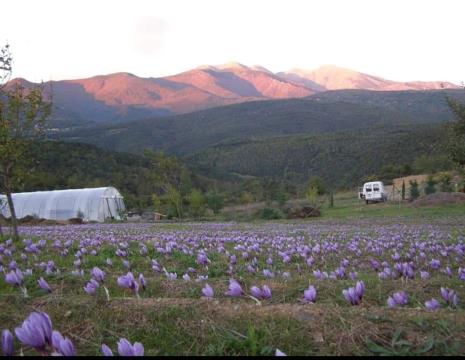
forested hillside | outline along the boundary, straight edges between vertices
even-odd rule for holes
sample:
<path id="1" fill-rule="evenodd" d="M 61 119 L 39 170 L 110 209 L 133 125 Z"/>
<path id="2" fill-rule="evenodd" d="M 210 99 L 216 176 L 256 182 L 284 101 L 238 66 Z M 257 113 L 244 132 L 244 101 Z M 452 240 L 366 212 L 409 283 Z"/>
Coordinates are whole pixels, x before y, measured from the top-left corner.
<path id="1" fill-rule="evenodd" d="M 322 94 L 315 98 L 265 101 L 257 101 L 227 106 L 171 117 L 149 119 L 111 126 L 94 127 L 54 134 L 59 138 L 70 141 L 91 143 L 106 148 L 140 154 L 146 148 L 167 150 L 167 152 L 186 156 L 214 145 L 239 141 L 263 139 L 286 135 L 316 134 L 338 132 L 357 129 L 361 131 L 374 126 L 393 126 L 401 124 L 418 124 L 434 122 L 441 122 L 451 119 L 452 115 L 446 104 L 444 91 L 392 92 L 386 93 L 358 91 L 335 91 Z M 463 90 L 449 90 L 455 96 L 463 96 Z"/>
<path id="2" fill-rule="evenodd" d="M 366 176 L 380 174 L 382 168 L 391 165 L 398 166 L 406 164 L 412 166 L 416 158 L 423 156 L 438 156 L 443 154 L 442 144 L 445 139 L 445 132 L 440 125 L 415 125 L 413 126 L 403 126 L 368 128 L 354 131 L 315 135 L 288 136 L 262 140 L 247 141 L 215 146 L 197 154 L 185 157 L 189 162 L 196 164 L 203 172 L 220 176 L 224 174 L 233 173 L 245 176 L 268 177 L 287 180 L 295 184 L 305 183 L 312 176 L 321 176 L 328 185 L 337 188 L 355 186 Z"/>

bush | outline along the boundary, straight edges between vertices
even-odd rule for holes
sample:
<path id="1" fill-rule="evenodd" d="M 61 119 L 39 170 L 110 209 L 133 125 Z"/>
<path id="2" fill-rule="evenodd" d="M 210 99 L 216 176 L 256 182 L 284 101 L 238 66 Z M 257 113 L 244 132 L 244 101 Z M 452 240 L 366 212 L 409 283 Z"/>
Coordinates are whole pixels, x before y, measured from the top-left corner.
<path id="1" fill-rule="evenodd" d="M 408 182 L 410 183 L 410 200 L 414 200 L 420 196 L 418 185 L 418 183 L 416 180 Z"/>
<path id="2" fill-rule="evenodd" d="M 436 190 L 435 186 L 436 182 L 434 180 L 432 175 L 429 175 L 427 179 L 425 188 L 424 190 L 426 195 L 431 194 L 436 192 Z"/>
<path id="3" fill-rule="evenodd" d="M 284 217 L 281 211 L 275 209 L 269 208 L 263 208 L 265 209 L 261 209 L 257 214 L 257 217 L 264 220 L 270 220 L 281 219 Z"/>

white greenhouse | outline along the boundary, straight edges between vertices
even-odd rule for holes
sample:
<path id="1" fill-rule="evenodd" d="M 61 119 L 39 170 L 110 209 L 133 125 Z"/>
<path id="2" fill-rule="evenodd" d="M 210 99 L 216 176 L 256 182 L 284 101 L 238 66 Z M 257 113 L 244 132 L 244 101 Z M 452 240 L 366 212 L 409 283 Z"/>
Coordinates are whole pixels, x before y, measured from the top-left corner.
<path id="1" fill-rule="evenodd" d="M 90 221 L 103 222 L 107 219 L 112 219 L 121 220 L 121 216 L 125 209 L 123 198 L 116 188 L 112 187 L 103 187 L 99 188 L 93 188 L 47 191 L 43 191 L 12 194 L 16 215 L 18 219 L 28 216 L 52 220 L 66 220 L 79 217 L 86 221 Z M 7 218 L 11 217 L 7 202 L 6 196 L 0 194 L 0 207 L 2 215 Z"/>

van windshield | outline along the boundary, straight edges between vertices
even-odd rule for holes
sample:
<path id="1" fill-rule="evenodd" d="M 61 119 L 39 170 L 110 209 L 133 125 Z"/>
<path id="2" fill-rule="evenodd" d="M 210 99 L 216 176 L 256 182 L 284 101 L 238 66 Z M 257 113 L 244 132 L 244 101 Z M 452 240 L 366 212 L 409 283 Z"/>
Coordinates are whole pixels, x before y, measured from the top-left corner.
<path id="1" fill-rule="evenodd" d="M 379 187 L 373 187 L 373 191 L 379 191 L 380 190 Z"/>
<path id="2" fill-rule="evenodd" d="M 367 186 L 365 189 L 367 192 L 371 192 L 372 190 L 372 188 Z"/>

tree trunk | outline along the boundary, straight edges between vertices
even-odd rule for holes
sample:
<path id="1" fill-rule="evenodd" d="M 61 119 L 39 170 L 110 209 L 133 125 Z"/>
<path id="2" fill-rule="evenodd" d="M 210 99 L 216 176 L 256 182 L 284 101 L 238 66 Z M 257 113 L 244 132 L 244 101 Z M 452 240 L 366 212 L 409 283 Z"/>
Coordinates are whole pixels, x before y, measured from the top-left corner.
<path id="1" fill-rule="evenodd" d="M 13 240 L 18 240 L 19 238 L 17 222 L 16 215 L 13 202 L 12 195 L 10 191 L 8 191 L 6 195 L 7 195 L 8 203 L 11 217 L 11 221 L 13 233 Z"/>

